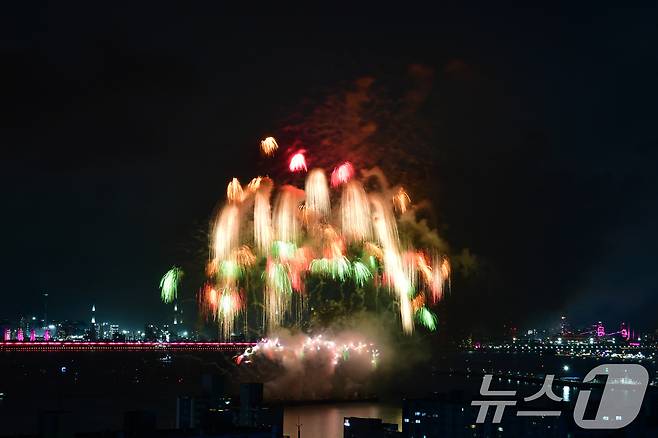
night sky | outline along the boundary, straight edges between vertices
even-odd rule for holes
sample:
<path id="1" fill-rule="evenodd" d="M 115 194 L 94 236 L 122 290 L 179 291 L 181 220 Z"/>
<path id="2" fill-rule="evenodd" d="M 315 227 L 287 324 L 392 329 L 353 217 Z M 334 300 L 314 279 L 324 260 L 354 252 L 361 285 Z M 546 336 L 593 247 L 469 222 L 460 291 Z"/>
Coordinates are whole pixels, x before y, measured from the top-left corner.
<path id="1" fill-rule="evenodd" d="M 455 278 L 449 310 L 453 321 L 466 327 L 497 326 L 509 320 L 519 324 L 546 323 L 564 314 L 579 324 L 601 319 L 613 326 L 623 319 L 640 328 L 656 328 L 658 310 L 658 210 L 657 199 L 658 33 L 656 9 L 611 9 L 594 2 L 592 7 L 415 11 L 415 15 L 380 17 L 234 17 L 218 9 L 187 5 L 92 9 L 98 5 L 33 7 L 1 13 L 2 88 L 1 251 L 0 319 L 41 313 L 43 291 L 50 293 L 49 318 L 87 319 L 93 302 L 102 321 L 110 319 L 139 328 L 147 320 L 162 321 L 168 314 L 157 289 L 161 275 L 175 263 L 192 270 L 207 248 L 203 234 L 231 176 L 252 177 L 251 167 L 258 158 L 258 141 L 266 135 L 277 136 L 283 120 L 302 104 L 362 76 L 401 78 L 410 64 L 422 64 L 436 72 L 427 111 L 437 155 L 434 200 L 442 236 L 457 250 L 469 248 L 480 264 L 474 279 Z M 192 273 L 184 283 L 183 296 L 192 298 L 201 281 Z M 192 314 L 191 299 L 184 307 Z M 461 66 L 456 76 L 450 66 Z"/>

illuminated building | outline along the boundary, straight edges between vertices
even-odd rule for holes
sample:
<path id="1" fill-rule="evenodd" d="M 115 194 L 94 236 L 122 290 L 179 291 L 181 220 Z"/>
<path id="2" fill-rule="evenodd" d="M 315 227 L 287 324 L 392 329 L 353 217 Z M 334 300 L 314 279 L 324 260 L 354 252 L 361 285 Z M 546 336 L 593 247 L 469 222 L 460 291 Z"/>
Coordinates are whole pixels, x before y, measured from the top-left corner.
<path id="1" fill-rule="evenodd" d="M 176 406 L 176 429 L 192 429 L 201 427 L 206 430 L 214 428 L 232 427 L 234 419 L 234 411 L 231 406 L 231 399 L 225 396 L 213 396 L 206 395 L 197 397 L 185 396 L 177 397 Z"/>
<path id="2" fill-rule="evenodd" d="M 111 328 L 111 324 L 108 322 L 104 322 L 100 324 L 99 337 L 99 338 L 107 340 L 107 339 L 111 339 L 111 331 L 110 333 Z"/>
<path id="3" fill-rule="evenodd" d="M 159 329 L 153 324 L 146 324 L 144 330 L 144 341 L 155 341 L 159 339 Z"/>
<path id="4" fill-rule="evenodd" d="M 92 305 L 91 314 L 91 321 L 87 335 L 88 340 L 92 341 L 96 341 L 99 337 L 99 327 L 97 323 L 96 322 L 96 311 L 95 304 Z"/>
<path id="5" fill-rule="evenodd" d="M 178 325 L 183 323 L 183 311 L 182 306 L 179 306 L 177 300 L 174 301 L 173 314 L 173 325 Z"/>
<path id="6" fill-rule="evenodd" d="M 566 336 L 570 333 L 570 329 L 566 316 L 562 316 L 561 318 L 560 329 L 560 333 L 562 336 Z"/>
<path id="7" fill-rule="evenodd" d="M 84 321 L 69 320 L 65 320 L 57 324 L 57 338 L 60 340 L 83 340 L 89 332 L 89 324 Z"/>
<path id="8" fill-rule="evenodd" d="M 403 411 L 402 426 L 403 436 L 412 438 L 460 436 L 483 437 L 529 436 L 536 437 L 561 437 L 568 436 L 569 429 L 568 416 L 548 417 L 537 419 L 529 417 L 517 417 L 513 412 L 505 413 L 500 423 L 492 423 L 493 413 L 489 413 L 487 421 L 481 424 L 475 423 L 478 411 L 471 406 L 472 396 L 460 391 L 456 391 L 449 394 L 436 394 L 433 398 L 423 399 L 408 399 L 403 401 Z M 565 410 L 569 408 L 564 404 Z"/>

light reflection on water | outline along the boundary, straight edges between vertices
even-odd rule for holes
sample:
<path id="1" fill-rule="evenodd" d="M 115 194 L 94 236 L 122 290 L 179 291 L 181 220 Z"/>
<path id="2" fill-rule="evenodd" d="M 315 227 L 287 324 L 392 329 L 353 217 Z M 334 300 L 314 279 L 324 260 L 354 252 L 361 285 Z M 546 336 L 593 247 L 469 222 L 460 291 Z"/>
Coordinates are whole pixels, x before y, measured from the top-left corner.
<path id="1" fill-rule="evenodd" d="M 401 430 L 402 420 L 402 414 L 401 405 L 388 404 L 372 402 L 364 403 L 339 403 L 293 406 L 285 407 L 284 414 L 284 435 L 288 435 L 292 438 L 297 438 L 297 424 L 301 422 L 301 437 L 306 438 L 342 438 L 344 417 L 380 418 L 386 423 L 394 423 L 398 425 L 398 429 Z"/>
<path id="2" fill-rule="evenodd" d="M 287 406 L 284 410 L 284 435 L 288 435 L 292 438 L 297 438 L 297 423 L 301 424 L 301 436 L 305 438 L 311 437 L 334 438 L 342 438 L 344 417 L 380 418 L 386 423 L 393 423 L 398 425 L 398 430 L 402 430 L 402 412 L 401 405 L 379 403 L 375 402 L 366 402 L 362 403 L 339 403 Z M 565 385 L 561 387 L 562 393 L 557 392 L 557 396 L 561 395 L 564 401 L 569 402 L 578 394 L 578 389 Z M 530 395 L 536 391 L 520 388 L 524 384 L 520 385 L 513 381 L 507 388 L 519 389 L 517 395 L 522 396 Z M 537 387 L 542 386 L 537 383 Z"/>

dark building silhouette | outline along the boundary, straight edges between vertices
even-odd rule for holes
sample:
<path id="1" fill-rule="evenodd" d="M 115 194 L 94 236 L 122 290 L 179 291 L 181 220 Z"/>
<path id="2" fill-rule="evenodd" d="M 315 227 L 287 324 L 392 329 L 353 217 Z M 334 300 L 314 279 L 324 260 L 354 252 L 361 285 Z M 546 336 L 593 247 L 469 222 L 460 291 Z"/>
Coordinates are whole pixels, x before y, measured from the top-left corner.
<path id="1" fill-rule="evenodd" d="M 397 424 L 383 423 L 381 419 L 377 418 L 344 417 L 344 427 L 343 438 L 395 438 L 402 437 L 402 433 L 398 429 Z"/>
<path id="2" fill-rule="evenodd" d="M 272 430 L 280 434 L 283 429 L 283 409 L 278 407 L 263 406 L 263 383 L 242 383 L 240 386 L 240 405 L 238 421 L 239 425 L 245 427 L 272 427 Z"/>
<path id="3" fill-rule="evenodd" d="M 129 411 L 124 414 L 124 427 L 123 431 L 126 438 L 139 438 L 153 436 L 156 430 L 156 417 L 155 413 L 148 411 L 141 410 L 137 411 Z"/>

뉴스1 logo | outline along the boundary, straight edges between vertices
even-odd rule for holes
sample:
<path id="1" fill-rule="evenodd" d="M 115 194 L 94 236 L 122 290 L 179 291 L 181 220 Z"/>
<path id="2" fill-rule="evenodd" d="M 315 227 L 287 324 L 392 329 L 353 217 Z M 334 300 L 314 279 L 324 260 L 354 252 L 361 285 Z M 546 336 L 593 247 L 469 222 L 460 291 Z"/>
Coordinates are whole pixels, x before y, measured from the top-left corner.
<path id="1" fill-rule="evenodd" d="M 592 391 L 586 390 L 580 390 L 573 413 L 574 420 L 579 427 L 586 429 L 620 429 L 631 423 L 637 416 L 641 407 L 649 380 L 646 368 L 638 364 L 608 364 L 598 366 L 589 371 L 583 380 L 584 383 L 590 382 L 598 375 L 604 375 L 608 376 L 596 414 L 594 419 L 588 420 L 584 419 L 585 411 Z M 480 406 L 476 423 L 484 423 L 490 406 L 495 407 L 492 423 L 500 423 L 506 406 L 515 406 L 517 402 L 513 400 L 480 400 L 471 402 L 471 406 Z M 524 398 L 524 402 L 530 402 L 545 396 L 554 401 L 563 400 L 553 392 L 552 387 L 554 375 L 546 375 L 543 385 L 537 393 Z M 489 389 L 493 376 L 489 373 L 483 377 L 479 395 L 498 397 L 512 397 L 516 396 L 516 391 L 493 391 Z M 550 410 L 518 410 L 515 416 L 560 416 L 562 412 Z"/>

